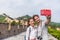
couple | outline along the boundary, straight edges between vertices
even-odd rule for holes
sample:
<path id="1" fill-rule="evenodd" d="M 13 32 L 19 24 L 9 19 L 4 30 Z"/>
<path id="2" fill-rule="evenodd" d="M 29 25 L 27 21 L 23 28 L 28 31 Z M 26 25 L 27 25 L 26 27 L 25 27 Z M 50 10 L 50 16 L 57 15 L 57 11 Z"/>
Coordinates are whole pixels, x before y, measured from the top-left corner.
<path id="1" fill-rule="evenodd" d="M 47 26 L 49 24 L 51 17 L 52 16 L 46 16 L 46 20 L 42 22 L 39 17 L 38 15 L 34 15 L 33 17 L 28 20 L 28 23 L 29 25 L 26 31 L 26 40 L 48 40 L 48 37 Z M 34 22 L 37 22 L 37 27 L 35 27 Z"/>

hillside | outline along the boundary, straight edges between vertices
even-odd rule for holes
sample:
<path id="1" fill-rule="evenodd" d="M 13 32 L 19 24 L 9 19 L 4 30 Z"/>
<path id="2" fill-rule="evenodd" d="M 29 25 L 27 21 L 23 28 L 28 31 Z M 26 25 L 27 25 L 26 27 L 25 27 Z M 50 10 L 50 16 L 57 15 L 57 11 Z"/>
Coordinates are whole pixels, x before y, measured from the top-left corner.
<path id="1" fill-rule="evenodd" d="M 17 18 L 18 20 L 25 19 L 27 19 L 31 17 L 28 15 L 24 15 L 26 16 L 18 17 Z"/>
<path id="2" fill-rule="evenodd" d="M 2 15 L 0 15 L 0 22 L 4 22 L 5 17 Z"/>
<path id="3" fill-rule="evenodd" d="M 49 26 L 50 25 L 52 28 L 60 27 L 60 23 L 50 22 Z"/>

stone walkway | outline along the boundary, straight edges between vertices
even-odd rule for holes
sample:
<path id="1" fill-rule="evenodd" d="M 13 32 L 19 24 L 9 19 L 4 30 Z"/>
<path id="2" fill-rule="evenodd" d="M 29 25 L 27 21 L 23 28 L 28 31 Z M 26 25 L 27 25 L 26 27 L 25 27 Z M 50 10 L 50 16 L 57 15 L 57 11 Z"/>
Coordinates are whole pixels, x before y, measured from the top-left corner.
<path id="1" fill-rule="evenodd" d="M 51 35 L 49 33 L 48 36 L 49 40 L 59 40 L 57 39 Z"/>
<path id="2" fill-rule="evenodd" d="M 2 40 L 24 40 L 24 36 L 25 32 L 24 32 L 20 34 L 19 34 L 15 36 L 13 36 Z M 58 40 L 52 36 L 49 34 L 48 33 L 49 39 L 50 40 Z"/>

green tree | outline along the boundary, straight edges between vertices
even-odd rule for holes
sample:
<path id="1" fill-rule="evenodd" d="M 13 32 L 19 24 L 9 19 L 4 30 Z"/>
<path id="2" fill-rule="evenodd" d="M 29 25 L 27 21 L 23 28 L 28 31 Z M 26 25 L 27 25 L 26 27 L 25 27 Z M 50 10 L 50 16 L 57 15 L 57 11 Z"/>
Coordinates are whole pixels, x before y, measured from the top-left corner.
<path id="1" fill-rule="evenodd" d="M 18 25 L 18 22 L 17 24 L 14 20 L 11 24 L 12 25 Z"/>

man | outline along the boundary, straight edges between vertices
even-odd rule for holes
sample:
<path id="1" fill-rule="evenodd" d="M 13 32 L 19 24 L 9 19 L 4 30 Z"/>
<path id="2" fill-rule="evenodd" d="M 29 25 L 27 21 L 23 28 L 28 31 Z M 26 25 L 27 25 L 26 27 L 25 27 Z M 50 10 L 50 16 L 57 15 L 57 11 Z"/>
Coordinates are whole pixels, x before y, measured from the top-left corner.
<path id="1" fill-rule="evenodd" d="M 49 24 L 51 17 L 52 16 L 46 16 L 46 20 L 45 21 L 41 21 L 38 15 L 34 15 L 33 18 L 38 24 L 38 39 L 40 40 L 42 36 L 42 40 L 48 40 L 48 36 L 47 25 Z"/>

